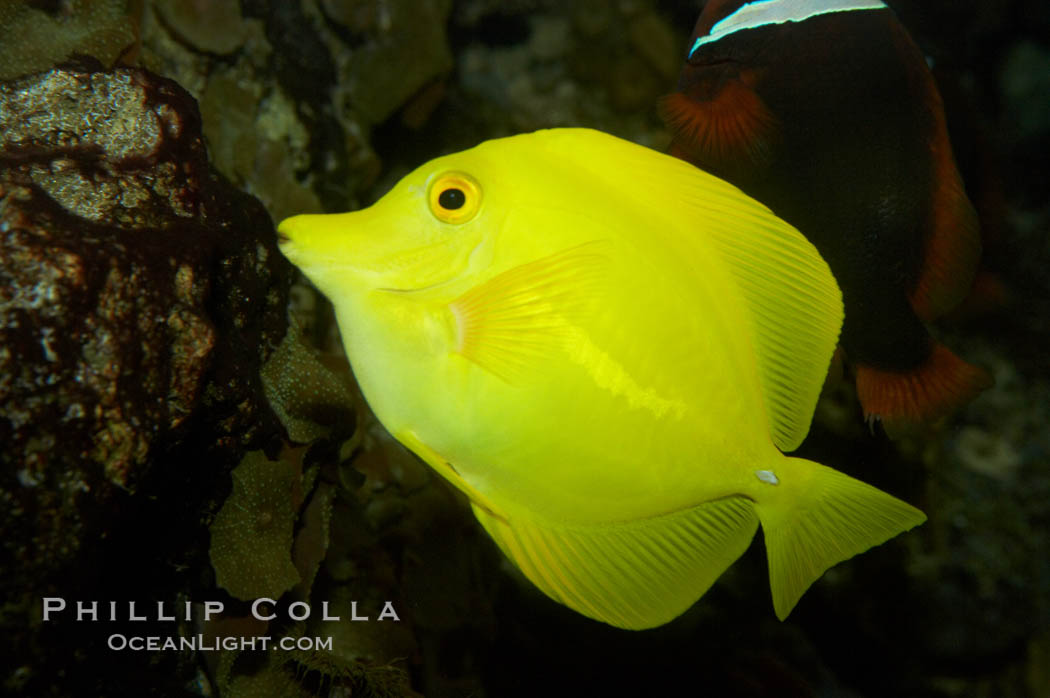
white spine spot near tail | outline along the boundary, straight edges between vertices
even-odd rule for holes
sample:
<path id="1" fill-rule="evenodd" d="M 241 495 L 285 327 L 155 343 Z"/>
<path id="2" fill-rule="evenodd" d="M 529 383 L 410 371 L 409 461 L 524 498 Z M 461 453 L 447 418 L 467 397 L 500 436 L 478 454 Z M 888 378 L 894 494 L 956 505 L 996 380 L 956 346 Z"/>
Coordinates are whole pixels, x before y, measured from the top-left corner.
<path id="1" fill-rule="evenodd" d="M 756 476 L 762 482 L 773 485 L 778 485 L 780 481 L 772 470 L 758 470 L 754 472 Z"/>

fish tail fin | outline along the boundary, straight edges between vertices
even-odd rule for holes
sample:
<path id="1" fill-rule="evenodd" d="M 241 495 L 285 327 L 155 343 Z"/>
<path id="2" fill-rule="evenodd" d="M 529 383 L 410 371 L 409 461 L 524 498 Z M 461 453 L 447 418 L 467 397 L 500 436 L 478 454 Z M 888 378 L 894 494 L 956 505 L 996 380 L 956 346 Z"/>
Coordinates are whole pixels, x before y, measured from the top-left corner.
<path id="1" fill-rule="evenodd" d="M 797 458 L 778 461 L 774 472 L 783 473 L 775 487 L 779 492 L 758 502 L 756 508 L 765 538 L 774 610 L 779 619 L 784 620 L 807 589 L 829 568 L 888 540 L 924 522 L 927 518 L 920 510 L 872 486 L 815 462 Z"/>
<path id="2" fill-rule="evenodd" d="M 902 433 L 920 424 L 933 422 L 944 417 L 971 400 L 982 391 L 992 385 L 992 379 L 985 370 L 964 361 L 939 342 L 933 341 L 929 357 L 923 364 L 908 372 L 888 371 L 861 364 L 856 367 L 856 380 L 858 395 L 868 423 L 879 420 L 890 435 Z"/>

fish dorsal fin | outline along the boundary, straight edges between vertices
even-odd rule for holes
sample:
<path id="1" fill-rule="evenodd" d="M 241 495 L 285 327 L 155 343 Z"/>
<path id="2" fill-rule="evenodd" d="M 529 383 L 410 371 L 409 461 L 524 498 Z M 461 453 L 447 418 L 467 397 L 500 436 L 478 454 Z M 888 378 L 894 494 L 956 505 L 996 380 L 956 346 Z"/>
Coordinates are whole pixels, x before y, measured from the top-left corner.
<path id="1" fill-rule="evenodd" d="M 506 521 L 492 516 L 482 508 L 474 505 L 475 515 L 502 550 L 535 585 L 553 599 L 589 617 L 625 629 L 643 629 L 661 625 L 680 615 L 701 597 L 730 564 L 747 550 L 759 523 L 751 501 L 743 496 L 731 496 L 662 516 L 628 522 L 596 525 L 564 525 L 545 521 L 518 509 L 509 513 Z"/>
<path id="2" fill-rule="evenodd" d="M 725 214 L 740 217 L 736 226 L 711 225 L 708 233 L 741 291 L 751 316 L 758 366 L 775 444 L 783 451 L 791 451 L 798 447 L 808 432 L 814 409 L 829 368 L 844 317 L 841 293 L 830 269 L 812 244 L 790 225 L 777 218 L 762 205 L 739 192 L 725 199 Z"/>
<path id="3" fill-rule="evenodd" d="M 938 101 L 935 113 L 936 124 L 930 148 L 934 162 L 934 183 L 933 200 L 930 209 L 930 231 L 925 243 L 922 267 L 915 286 L 910 295 L 910 302 L 917 316 L 928 323 L 955 308 L 970 292 L 980 259 L 982 248 L 978 217 L 968 197 L 953 157 L 942 108 Z M 936 86 L 931 86 L 932 91 L 936 94 Z M 933 84 L 932 77 L 927 76 L 928 81 Z"/>
<path id="4" fill-rule="evenodd" d="M 537 133 L 561 153 L 574 153 L 577 164 L 595 179 L 610 181 L 617 188 L 668 221 L 668 244 L 692 256 L 718 255 L 738 289 L 747 313 L 774 443 L 785 452 L 795 449 L 805 437 L 837 343 L 843 317 L 841 293 L 831 271 L 814 246 L 796 229 L 774 215 L 768 208 L 729 183 L 680 160 L 600 132 L 583 129 L 560 129 Z M 630 177 L 631 187 L 623 187 L 623 178 Z"/>
<path id="5" fill-rule="evenodd" d="M 514 382 L 529 364 L 549 354 L 561 344 L 572 321 L 585 311 L 599 286 L 605 258 L 601 240 L 576 246 L 509 269 L 472 288 L 449 304 L 456 326 L 455 350 L 467 359 L 508 382 Z"/>

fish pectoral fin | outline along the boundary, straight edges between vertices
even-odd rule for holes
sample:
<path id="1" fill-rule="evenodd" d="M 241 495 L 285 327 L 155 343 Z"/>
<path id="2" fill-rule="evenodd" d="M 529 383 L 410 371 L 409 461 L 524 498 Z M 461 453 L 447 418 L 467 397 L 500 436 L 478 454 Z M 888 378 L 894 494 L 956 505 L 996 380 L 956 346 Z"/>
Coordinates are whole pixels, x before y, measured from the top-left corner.
<path id="1" fill-rule="evenodd" d="M 475 515 L 502 550 L 536 586 L 551 598 L 591 618 L 625 629 L 643 629 L 658 626 L 680 615 L 701 597 L 728 566 L 747 550 L 759 523 L 752 501 L 742 496 L 729 496 L 669 514 L 634 521 L 596 525 L 565 525 L 539 519 L 531 514 L 516 512 L 509 522 L 497 519 L 475 506 Z"/>
<path id="2" fill-rule="evenodd" d="M 482 511 L 495 520 L 506 523 L 506 518 L 492 502 L 460 475 L 451 462 L 443 457 L 420 440 L 413 431 L 403 431 L 394 435 L 396 439 L 416 454 L 446 480 L 466 495 L 476 511 Z"/>
<path id="3" fill-rule="evenodd" d="M 587 310 L 598 291 L 606 260 L 603 241 L 593 241 L 511 268 L 472 288 L 449 304 L 456 328 L 456 352 L 491 373 L 509 382 L 514 382 L 528 365 L 551 354 L 563 341 L 567 329 Z"/>

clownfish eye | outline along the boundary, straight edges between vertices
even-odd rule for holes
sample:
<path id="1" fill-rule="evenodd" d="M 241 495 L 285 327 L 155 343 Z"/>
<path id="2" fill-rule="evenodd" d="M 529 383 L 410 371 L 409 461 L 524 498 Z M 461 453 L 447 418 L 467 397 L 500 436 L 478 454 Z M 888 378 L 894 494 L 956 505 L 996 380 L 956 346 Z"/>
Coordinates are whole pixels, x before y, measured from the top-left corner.
<path id="1" fill-rule="evenodd" d="M 468 174 L 457 172 L 447 172 L 436 177 L 430 185 L 428 199 L 431 211 L 440 221 L 448 223 L 462 223 L 472 219 L 479 209 L 481 202 L 481 189 L 476 180 Z"/>

